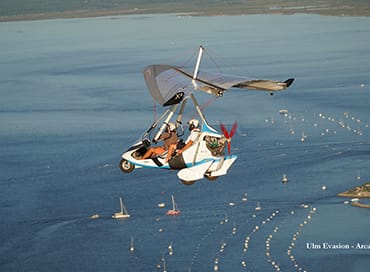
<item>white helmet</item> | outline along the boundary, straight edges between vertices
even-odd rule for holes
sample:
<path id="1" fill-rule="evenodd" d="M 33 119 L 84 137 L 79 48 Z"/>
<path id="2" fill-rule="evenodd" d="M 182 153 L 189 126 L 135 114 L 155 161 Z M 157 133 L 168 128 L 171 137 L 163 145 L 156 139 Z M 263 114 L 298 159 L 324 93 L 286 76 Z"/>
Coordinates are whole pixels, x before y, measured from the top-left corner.
<path id="1" fill-rule="evenodd" d="M 172 123 L 168 123 L 168 127 L 170 131 L 175 131 L 176 129 L 176 125 L 175 124 L 171 122 Z"/>
<path id="2" fill-rule="evenodd" d="M 196 119 L 192 119 L 188 122 L 189 128 L 190 131 L 195 128 L 199 128 L 199 121 Z"/>

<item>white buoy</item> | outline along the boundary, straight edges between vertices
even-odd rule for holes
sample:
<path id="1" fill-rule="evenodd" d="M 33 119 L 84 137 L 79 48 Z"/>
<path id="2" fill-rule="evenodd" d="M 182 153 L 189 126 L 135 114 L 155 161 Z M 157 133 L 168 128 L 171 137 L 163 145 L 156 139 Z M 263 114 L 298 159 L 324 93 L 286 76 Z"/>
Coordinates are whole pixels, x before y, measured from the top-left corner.
<path id="1" fill-rule="evenodd" d="M 172 242 L 171 242 L 168 247 L 169 253 L 168 253 L 171 257 L 173 255 L 173 251 Z"/>
<path id="2" fill-rule="evenodd" d="M 328 188 L 324 185 L 322 187 L 323 192 L 324 191 Z"/>
<path id="3" fill-rule="evenodd" d="M 232 234 L 235 235 L 237 231 L 237 228 L 234 226 L 232 230 Z"/>

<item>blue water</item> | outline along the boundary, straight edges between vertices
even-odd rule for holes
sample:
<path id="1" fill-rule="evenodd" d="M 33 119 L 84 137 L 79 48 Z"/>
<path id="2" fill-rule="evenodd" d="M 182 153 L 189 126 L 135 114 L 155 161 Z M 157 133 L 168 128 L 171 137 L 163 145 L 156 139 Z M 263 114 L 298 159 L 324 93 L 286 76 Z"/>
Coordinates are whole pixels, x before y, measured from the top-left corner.
<path id="1" fill-rule="evenodd" d="M 370 180 L 370 79 L 370 19 L 357 17 L 328 17 L 312 15 L 271 15 L 200 17 L 169 15 L 142 15 L 135 16 L 0 23 L 0 148 L 0 271 L 163 271 L 164 261 L 167 271 L 214 271 L 215 264 L 220 271 L 365 271 L 370 264 L 370 249 L 309 249 L 306 244 L 370 244 L 369 232 L 370 218 L 369 210 L 352 207 L 336 196 L 340 192 Z M 192 57 L 200 43 L 208 50 L 201 67 L 233 74 L 280 80 L 295 76 L 296 80 L 288 90 L 270 97 L 268 93 L 231 90 L 204 110 L 208 121 L 217 128 L 221 121 L 230 127 L 234 120 L 238 121 L 238 130 L 232 142 L 232 152 L 239 156 L 228 175 L 213 182 L 203 180 L 189 187 L 180 184 L 174 171 L 136 169 L 132 174 L 122 174 L 118 167 L 121 153 L 136 140 L 162 110 L 159 105 L 153 111 L 153 101 L 146 89 L 141 72 L 147 64 L 162 63 L 193 65 Z M 156 204 L 164 202 L 169 206 L 172 193 L 182 212 L 177 218 L 169 218 Z M 119 210 L 119 196 L 123 196 L 131 218 L 127 220 L 113 220 L 110 215 Z M 135 238 L 135 253 L 129 251 L 131 237 Z M 289 109 L 289 117 L 284 117 L 279 114 L 281 108 Z M 282 174 L 289 176 L 288 184 L 281 184 Z M 184 119 L 192 118 L 195 110 L 188 110 Z M 88 219 L 92 214 L 100 214 L 99 220 Z M 200 95 L 202 104 L 210 97 Z M 173 255 L 168 255 L 170 242 L 173 248 Z M 302 131 L 307 137 L 304 142 L 300 141 Z M 242 201 L 243 194 L 248 193 L 248 201 Z M 261 206 L 260 212 L 255 210 L 258 201 Z"/>

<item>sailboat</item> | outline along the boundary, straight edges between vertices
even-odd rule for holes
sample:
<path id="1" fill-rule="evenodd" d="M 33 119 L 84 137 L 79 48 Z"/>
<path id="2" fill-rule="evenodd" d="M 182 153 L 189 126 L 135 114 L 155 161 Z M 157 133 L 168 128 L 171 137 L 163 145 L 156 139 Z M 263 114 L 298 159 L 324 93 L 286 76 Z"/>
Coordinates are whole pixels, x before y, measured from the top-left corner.
<path id="1" fill-rule="evenodd" d="M 174 215 L 178 215 L 180 214 L 180 210 L 177 209 L 177 206 L 174 199 L 174 196 L 173 195 L 171 196 L 172 200 L 172 209 L 167 211 L 167 213 L 165 214 L 173 216 Z"/>
<path id="2" fill-rule="evenodd" d="M 120 197 L 120 205 L 121 211 L 116 213 L 112 216 L 112 218 L 117 219 L 125 218 L 129 218 L 130 216 L 127 211 L 123 203 L 122 197 Z"/>
<path id="3" fill-rule="evenodd" d="M 302 134 L 300 141 L 303 142 L 304 142 L 307 137 L 304 133 L 303 131 Z"/>
<path id="4" fill-rule="evenodd" d="M 130 252 L 134 252 L 135 250 L 134 245 L 133 236 L 131 236 L 130 251 Z"/>
<path id="5" fill-rule="evenodd" d="M 283 174 L 282 181 L 283 185 L 284 184 L 288 183 L 288 178 L 286 174 Z"/>
<path id="6" fill-rule="evenodd" d="M 261 206 L 259 202 L 257 202 L 257 204 L 255 208 L 256 211 L 260 211 L 261 210 Z"/>

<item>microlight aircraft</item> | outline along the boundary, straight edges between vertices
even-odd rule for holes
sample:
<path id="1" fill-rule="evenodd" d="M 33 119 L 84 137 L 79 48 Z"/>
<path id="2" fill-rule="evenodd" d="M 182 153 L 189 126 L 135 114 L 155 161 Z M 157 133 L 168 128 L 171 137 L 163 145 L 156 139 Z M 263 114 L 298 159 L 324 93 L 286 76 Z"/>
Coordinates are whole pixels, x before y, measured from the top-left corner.
<path id="1" fill-rule="evenodd" d="M 279 81 L 254 79 L 247 79 L 243 77 L 226 75 L 199 70 L 204 48 L 200 46 L 194 70 L 178 66 L 162 64 L 148 65 L 143 72 L 144 78 L 148 89 L 154 100 L 166 109 L 162 115 L 145 131 L 140 140 L 132 145 L 123 153 L 119 166 L 124 173 L 129 173 L 138 168 L 152 168 L 174 170 L 178 170 L 177 177 L 186 185 L 191 185 L 198 180 L 205 178 L 209 180 L 214 180 L 223 175 L 227 174 L 230 167 L 237 160 L 237 155 L 231 155 L 230 142 L 236 131 L 237 127 L 235 122 L 230 132 L 221 124 L 222 134 L 209 125 L 195 96 L 196 92 L 203 92 L 221 98 L 226 90 L 233 88 L 267 91 L 271 93 L 287 89 L 295 80 L 291 78 L 283 82 Z M 193 103 L 200 120 L 199 135 L 192 145 L 179 155 L 175 155 L 166 162 L 167 153 L 145 159 L 141 159 L 147 150 L 156 143 L 171 121 L 181 127 L 185 106 L 190 99 Z M 228 150 L 227 156 L 224 152 L 226 145 Z M 178 133 L 180 137 L 185 133 L 182 128 L 182 134 Z"/>

